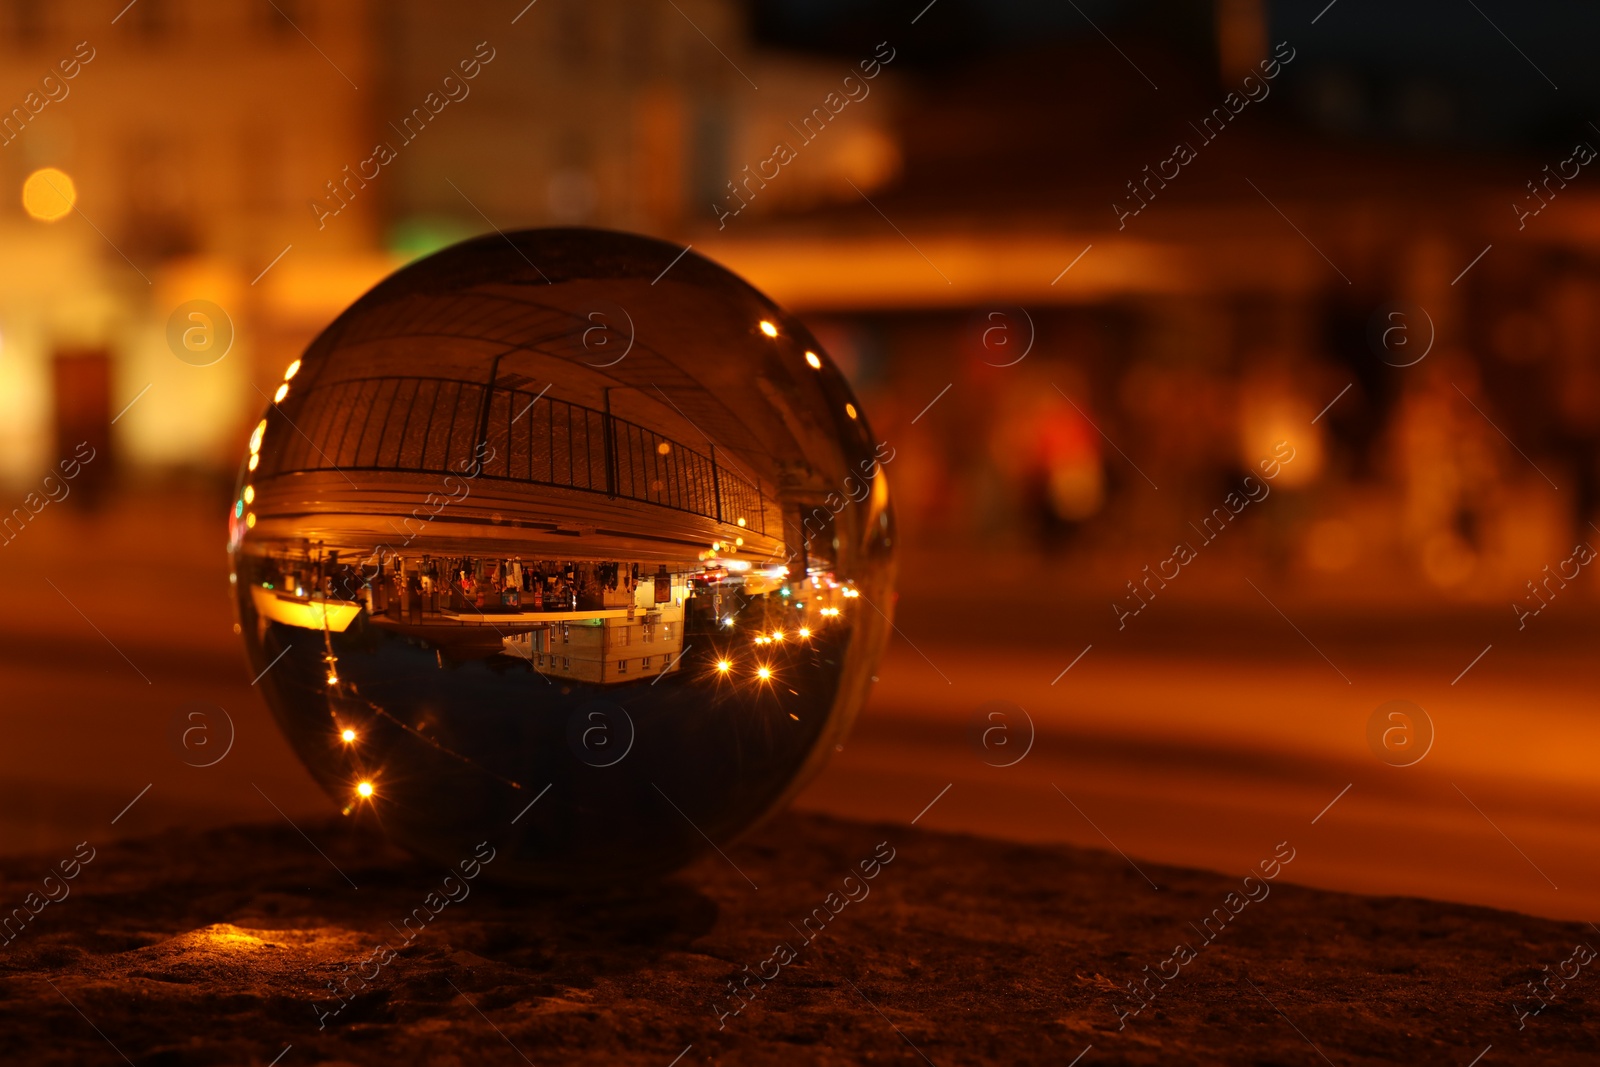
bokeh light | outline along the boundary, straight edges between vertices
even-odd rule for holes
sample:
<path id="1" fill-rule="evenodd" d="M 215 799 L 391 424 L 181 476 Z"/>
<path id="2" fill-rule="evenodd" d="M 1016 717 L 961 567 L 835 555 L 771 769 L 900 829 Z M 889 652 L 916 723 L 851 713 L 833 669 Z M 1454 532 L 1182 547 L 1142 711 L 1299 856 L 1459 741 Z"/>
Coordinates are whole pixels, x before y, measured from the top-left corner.
<path id="1" fill-rule="evenodd" d="M 75 207 L 78 192 L 71 176 L 56 168 L 48 167 L 34 171 L 25 179 L 22 189 L 22 204 L 28 215 L 42 221 L 53 222 L 65 216 Z"/>

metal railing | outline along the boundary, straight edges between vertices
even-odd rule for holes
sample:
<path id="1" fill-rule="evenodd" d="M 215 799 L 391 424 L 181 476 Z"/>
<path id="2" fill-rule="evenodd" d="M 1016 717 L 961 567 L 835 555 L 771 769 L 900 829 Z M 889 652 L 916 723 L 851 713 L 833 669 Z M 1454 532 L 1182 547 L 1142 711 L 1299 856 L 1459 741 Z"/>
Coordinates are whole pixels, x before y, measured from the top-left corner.
<path id="1" fill-rule="evenodd" d="M 717 461 L 713 444 L 705 454 L 638 424 L 599 410 L 521 390 L 431 377 L 386 377 L 344 381 L 306 393 L 294 414 L 295 427 L 271 435 L 262 450 L 262 475 L 329 470 L 458 474 L 471 470 L 481 440 L 485 461 L 478 476 L 585 491 L 658 505 L 730 523 L 744 518 L 749 529 L 766 533 L 768 505 L 775 503 L 757 485 Z"/>

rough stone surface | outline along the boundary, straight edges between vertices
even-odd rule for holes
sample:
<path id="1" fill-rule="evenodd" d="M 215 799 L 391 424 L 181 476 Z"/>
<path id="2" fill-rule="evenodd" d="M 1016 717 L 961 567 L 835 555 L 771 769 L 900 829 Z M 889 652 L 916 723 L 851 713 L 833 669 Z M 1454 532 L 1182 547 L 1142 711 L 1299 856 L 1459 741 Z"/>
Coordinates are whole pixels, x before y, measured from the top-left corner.
<path id="1" fill-rule="evenodd" d="M 1191 928 L 1241 886 L 1237 878 L 1142 864 L 1159 891 L 1119 855 L 1066 848 L 1044 848 L 787 814 L 723 857 L 711 852 L 673 880 L 620 893 L 554 895 L 492 884 L 492 860 L 461 901 L 441 904 L 446 871 L 426 868 L 339 823 L 302 827 L 327 858 L 285 822 L 103 845 L 60 901 L 44 907 L 0 953 L 0 1063 L 267 1064 L 428 1064 L 677 1063 L 1074 1063 L 1078 1063 L 1467 1064 L 1492 1044 L 1482 1063 L 1594 1063 L 1600 1054 L 1596 960 L 1519 1031 L 1512 1003 L 1536 1007 L 1524 984 L 1562 966 L 1578 943 L 1600 945 L 1593 927 L 1421 900 L 1364 898 L 1290 886 L 1292 865 L 1209 945 Z M 1182 941 L 1198 952 L 1152 1003 L 1118 1029 L 1122 986 L 1162 963 Z M 18 908 L 63 856 L 0 861 L 0 906 Z M 797 953 L 735 1016 L 727 987 L 745 965 L 772 975 L 780 941 Z M 866 887 L 845 880 L 852 868 L 894 850 Z M 440 909 L 408 944 L 402 920 L 431 903 Z M 328 986 L 344 977 L 355 994 L 319 1028 L 319 1013 L 338 1005 Z M 830 919 L 808 945 L 797 928 L 817 908 Z M 367 961 L 379 941 L 398 951 L 383 967 Z"/>

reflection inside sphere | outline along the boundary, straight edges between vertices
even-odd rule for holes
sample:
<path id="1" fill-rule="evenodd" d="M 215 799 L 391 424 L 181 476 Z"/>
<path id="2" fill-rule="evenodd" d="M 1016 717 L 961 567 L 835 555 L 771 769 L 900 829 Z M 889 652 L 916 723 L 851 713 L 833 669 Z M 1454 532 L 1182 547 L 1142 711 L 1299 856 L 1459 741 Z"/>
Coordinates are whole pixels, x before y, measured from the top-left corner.
<path id="1" fill-rule="evenodd" d="M 258 685 L 298 756 L 339 805 L 418 853 L 450 865 L 489 840 L 497 874 L 536 880 L 606 879 L 667 870 L 752 826 L 796 793 L 843 737 L 865 697 L 891 612 L 893 531 L 885 471 L 894 449 L 873 437 L 847 385 L 802 326 L 725 269 L 664 242 L 600 231 L 549 229 L 467 241 L 399 271 L 353 305 L 290 366 L 273 405 L 252 432 L 229 524 L 239 610 Z"/>

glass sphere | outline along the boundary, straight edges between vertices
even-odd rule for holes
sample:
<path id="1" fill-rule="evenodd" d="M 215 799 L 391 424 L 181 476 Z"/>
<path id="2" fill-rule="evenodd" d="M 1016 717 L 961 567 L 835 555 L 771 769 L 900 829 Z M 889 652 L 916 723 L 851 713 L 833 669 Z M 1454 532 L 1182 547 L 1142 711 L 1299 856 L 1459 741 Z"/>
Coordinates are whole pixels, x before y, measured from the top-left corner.
<path id="1" fill-rule="evenodd" d="M 532 882 L 613 881 L 668 871 L 746 831 L 791 799 L 842 740 L 867 694 L 892 611 L 894 529 L 884 469 L 895 452 L 874 437 L 844 378 L 805 327 L 725 268 L 669 243 L 615 232 L 549 228 L 464 241 L 401 269 L 356 301 L 293 362 L 251 437 L 229 525 L 239 620 L 258 685 L 291 746 L 338 806 L 417 854 L 452 867 L 489 841 L 493 873 Z"/>

